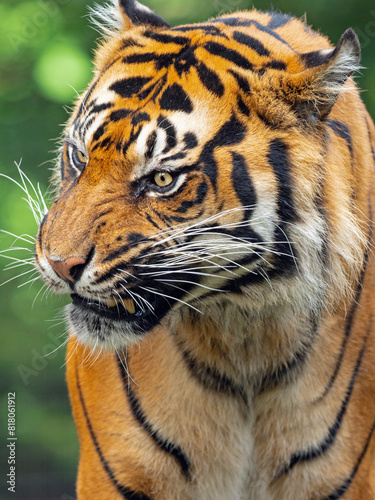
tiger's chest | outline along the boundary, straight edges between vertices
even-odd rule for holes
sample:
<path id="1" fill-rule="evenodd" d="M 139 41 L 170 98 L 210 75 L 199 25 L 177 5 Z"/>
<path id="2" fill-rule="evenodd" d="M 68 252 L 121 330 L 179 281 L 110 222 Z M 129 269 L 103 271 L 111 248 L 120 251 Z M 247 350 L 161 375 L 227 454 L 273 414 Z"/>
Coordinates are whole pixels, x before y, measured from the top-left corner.
<path id="1" fill-rule="evenodd" d="M 80 471 L 84 477 L 79 498 L 89 498 L 91 481 L 97 489 L 101 473 L 107 478 L 107 489 L 101 498 L 116 498 L 116 490 L 125 484 L 128 489 L 149 491 L 147 498 L 172 500 L 277 500 L 323 499 L 327 490 L 327 468 L 336 463 L 338 453 L 350 462 L 357 452 L 349 449 L 346 433 L 342 434 L 340 418 L 347 410 L 343 405 L 348 388 L 347 383 L 341 385 L 338 391 L 318 402 L 324 391 L 324 381 L 331 369 L 329 365 L 318 374 L 314 358 L 329 344 L 323 337 L 319 348 L 310 352 L 312 367 L 307 366 L 294 383 L 283 385 L 280 373 L 279 384 L 263 381 L 263 387 L 247 386 L 216 368 L 205 365 L 181 347 L 170 333 L 159 329 L 150 339 L 139 348 L 130 349 L 124 358 L 112 355 L 103 356 L 93 364 L 82 362 L 87 355 L 81 347 L 71 347 L 73 359 L 68 366 L 68 378 L 72 400 L 80 403 L 74 406 L 77 426 L 82 448 Z M 332 476 L 332 489 L 337 485 L 337 477 Z M 358 346 L 357 361 L 362 353 Z M 310 384 L 314 377 L 314 389 Z M 114 479 L 108 484 L 108 476 Z"/>

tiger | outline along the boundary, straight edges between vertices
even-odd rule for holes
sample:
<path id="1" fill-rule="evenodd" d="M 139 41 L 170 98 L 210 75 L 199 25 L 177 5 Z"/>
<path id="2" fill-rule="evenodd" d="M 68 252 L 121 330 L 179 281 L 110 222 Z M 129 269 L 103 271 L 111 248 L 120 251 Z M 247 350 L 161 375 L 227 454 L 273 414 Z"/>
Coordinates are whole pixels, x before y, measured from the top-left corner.
<path id="1" fill-rule="evenodd" d="M 375 356 L 374 297 L 375 273 L 373 220 L 375 147 L 375 130 L 352 75 L 360 68 L 360 44 L 352 28 L 344 32 L 336 46 L 301 20 L 281 12 L 238 11 L 200 23 L 172 27 L 152 10 L 135 0 L 112 0 L 92 15 L 104 34 L 96 52 L 93 80 L 79 99 L 66 127 L 54 177 L 57 195 L 39 227 L 35 246 L 36 264 L 46 284 L 56 294 L 71 294 L 66 311 L 70 329 L 66 359 L 68 388 L 80 445 L 77 485 L 78 500 L 294 500 L 375 499 Z"/>

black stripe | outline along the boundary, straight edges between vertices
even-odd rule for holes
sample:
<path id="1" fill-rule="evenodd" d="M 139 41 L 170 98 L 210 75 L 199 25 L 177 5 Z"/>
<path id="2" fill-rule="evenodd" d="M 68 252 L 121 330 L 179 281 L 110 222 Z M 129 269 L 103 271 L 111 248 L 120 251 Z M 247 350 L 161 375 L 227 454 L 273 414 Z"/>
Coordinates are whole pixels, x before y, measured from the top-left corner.
<path id="1" fill-rule="evenodd" d="M 229 146 L 240 143 L 246 135 L 246 127 L 238 120 L 234 114 L 232 114 L 231 118 L 226 122 L 212 139 L 206 143 L 197 162 L 204 164 L 204 172 L 209 178 L 215 190 L 217 186 L 217 174 L 218 176 L 217 165 L 214 156 L 214 151 L 217 147 L 224 146 Z"/>
<path id="2" fill-rule="evenodd" d="M 130 38 L 123 38 L 122 40 L 121 49 L 119 50 L 125 49 L 131 47 L 143 47 L 143 45 L 139 43 L 135 40 L 133 38 L 129 37 Z"/>
<path id="3" fill-rule="evenodd" d="M 294 243 L 289 240 L 287 233 L 287 224 L 281 224 L 276 227 L 274 234 L 274 239 L 275 243 L 272 250 L 276 253 L 272 268 L 267 273 L 269 279 L 271 279 L 282 276 L 290 275 L 294 275 L 297 269 L 296 263 L 298 259 L 298 253 Z"/>
<path id="4" fill-rule="evenodd" d="M 141 132 L 142 128 L 142 126 L 140 126 L 135 132 L 134 129 L 133 129 L 128 140 L 129 141 L 126 141 L 122 148 L 123 155 L 126 156 L 127 152 L 129 148 L 138 138 Z"/>
<path id="5" fill-rule="evenodd" d="M 249 220 L 251 216 L 257 200 L 256 194 L 253 185 L 245 159 L 242 155 L 232 152 L 232 167 L 231 178 L 234 189 L 243 206 L 245 207 L 243 220 Z"/>
<path id="6" fill-rule="evenodd" d="M 202 84 L 211 92 L 221 98 L 224 94 L 224 86 L 219 76 L 212 70 L 207 67 L 203 62 L 199 62 L 196 68 L 199 78 Z"/>
<path id="7" fill-rule="evenodd" d="M 174 63 L 174 68 L 177 72 L 180 78 L 184 73 L 189 73 L 191 68 L 194 67 L 196 68 L 198 64 L 194 51 L 194 46 L 186 49 L 181 50 L 180 52 L 176 54 L 170 55 L 171 59 L 170 65 Z M 156 67 L 159 68 L 160 64 Z M 166 65 L 166 60 L 165 63 Z"/>
<path id="8" fill-rule="evenodd" d="M 350 308 L 345 325 L 344 337 L 340 349 L 339 355 L 336 362 L 334 370 L 328 383 L 323 393 L 314 403 L 318 403 L 326 397 L 333 386 L 341 367 L 348 343 L 350 337 L 352 332 L 352 328 L 355 314 L 360 303 L 360 299 L 368 263 L 369 256 L 373 231 L 372 224 L 370 228 L 366 251 L 365 253 L 363 266 L 351 308 Z"/>
<path id="9" fill-rule="evenodd" d="M 264 124 L 266 126 L 274 130 L 278 129 L 279 123 L 278 121 L 272 121 L 272 118 L 270 118 L 263 113 L 267 113 L 267 111 L 265 108 L 264 110 L 260 111 L 262 110 L 257 111 L 257 115 L 259 118 Z"/>
<path id="10" fill-rule="evenodd" d="M 113 260 L 125 253 L 127 253 L 130 249 L 134 249 L 136 245 L 137 247 L 142 243 L 151 243 L 156 241 L 154 238 L 143 235 L 142 234 L 133 232 L 128 235 L 127 240 L 127 244 L 122 246 L 115 251 L 109 254 L 101 263 L 105 263 Z M 137 239 L 134 238 L 134 235 L 137 235 Z M 97 279 L 96 283 L 100 282 Z M 143 238 L 139 238 L 140 235 Z M 133 235 L 133 237 L 130 236 Z"/>
<path id="11" fill-rule="evenodd" d="M 214 42 L 206 42 L 203 46 L 207 51 L 213 55 L 218 56 L 231 62 L 237 66 L 247 70 L 252 70 L 253 66 L 251 62 L 237 51 L 233 49 L 228 48 L 220 43 Z"/>
<path id="12" fill-rule="evenodd" d="M 253 25 L 259 30 L 266 33 L 276 39 L 290 48 L 295 52 L 293 48 L 279 35 L 269 27 L 263 25 L 257 21 L 253 20 L 242 20 L 236 17 L 229 17 L 225 18 L 220 18 L 210 21 L 213 23 L 222 23 L 229 26 L 234 27 L 241 27 L 243 26 L 247 27 Z"/>
<path id="13" fill-rule="evenodd" d="M 264 376 L 257 389 L 257 395 L 259 395 L 266 391 L 268 391 L 277 387 L 286 380 L 290 380 L 292 373 L 299 373 L 300 369 L 305 362 L 308 356 L 310 345 L 293 354 L 292 358 L 288 361 L 283 364 L 270 373 Z"/>
<path id="14" fill-rule="evenodd" d="M 140 112 L 133 115 L 131 122 L 132 125 L 135 126 L 142 122 L 146 121 L 150 121 L 151 118 L 149 114 L 145 112 Z"/>
<path id="15" fill-rule="evenodd" d="M 79 123 L 80 118 L 84 113 L 85 115 L 88 105 L 89 107 L 88 101 L 99 82 L 102 76 L 113 66 L 122 58 L 118 57 L 107 66 L 104 69 L 96 79 L 90 87 L 81 103 L 79 108 L 76 114 L 76 118 L 74 120 L 74 130 L 77 130 Z"/>
<path id="16" fill-rule="evenodd" d="M 145 415 L 135 394 L 131 388 L 131 382 L 122 362 L 118 356 L 117 358 L 117 362 L 122 380 L 124 385 L 124 391 L 126 392 L 132 413 L 135 418 L 146 432 L 153 440 L 159 448 L 173 457 L 178 463 L 184 476 L 189 480 L 191 479 L 190 465 L 190 461 L 186 455 L 180 447 L 161 437 L 158 431 L 154 429 L 151 423 L 147 420 Z"/>
<path id="17" fill-rule="evenodd" d="M 229 70 L 229 74 L 230 73 L 233 75 L 237 82 L 241 90 L 246 94 L 250 94 L 251 92 L 251 90 L 248 81 L 242 76 L 235 71 L 233 70 Z"/>
<path id="18" fill-rule="evenodd" d="M 123 262 L 119 262 L 116 266 L 112 267 L 106 272 L 98 277 L 94 282 L 94 284 L 99 284 L 107 281 L 120 272 L 119 271 L 118 265 L 123 264 Z M 126 281 L 129 288 L 134 285 L 139 284 L 139 280 L 131 276 L 127 276 Z M 136 264 L 139 256 L 135 256 L 135 257 L 126 262 L 127 268 L 130 269 Z M 122 252 L 124 253 L 129 250 L 130 247 L 128 245 L 124 245 L 123 248 L 126 249 Z M 149 241 L 155 241 L 154 239 L 150 238 Z M 121 251 L 118 256 L 119 258 L 121 255 Z M 140 253 L 141 256 L 143 249 Z"/>
<path id="19" fill-rule="evenodd" d="M 146 143 L 147 149 L 145 153 L 145 157 L 148 159 L 152 157 L 153 156 L 157 138 L 157 135 L 156 130 L 152 130 L 154 131 L 150 134 L 149 135 L 146 141 Z"/>
<path id="20" fill-rule="evenodd" d="M 151 78 L 147 77 L 130 77 L 119 80 L 111 85 L 109 89 L 115 92 L 123 98 L 129 98 L 139 93 L 143 89 L 145 85 L 151 81 Z"/>
<path id="21" fill-rule="evenodd" d="M 147 31 L 143 33 L 143 35 L 148 38 L 164 44 L 171 44 L 171 43 L 179 45 L 186 45 L 190 44 L 190 39 L 186 37 L 180 36 L 174 36 L 153 31 Z"/>
<path id="22" fill-rule="evenodd" d="M 322 500 L 338 500 L 343 497 L 346 492 L 350 486 L 356 474 L 367 451 L 371 440 L 375 430 L 375 421 L 374 421 L 366 441 L 363 449 L 360 455 L 349 476 L 343 484 L 331 494 L 323 498 Z"/>
<path id="23" fill-rule="evenodd" d="M 147 212 L 146 217 L 147 221 L 153 225 L 158 231 L 161 231 L 161 229 L 154 221 L 148 213 Z"/>
<path id="24" fill-rule="evenodd" d="M 118 121 L 122 119 L 127 118 L 133 111 L 129 109 L 124 108 L 113 111 L 110 115 L 109 118 L 111 121 Z"/>
<path id="25" fill-rule="evenodd" d="M 176 130 L 172 122 L 165 117 L 161 115 L 158 118 L 157 123 L 158 127 L 163 129 L 166 133 L 167 137 L 167 143 L 165 147 L 162 152 L 163 154 L 167 153 L 177 145 L 177 141 Z"/>
<path id="26" fill-rule="evenodd" d="M 225 293 L 225 291 L 240 295 L 244 294 L 242 288 L 247 286 L 256 284 L 265 281 L 264 274 L 260 274 L 255 271 L 253 272 L 249 271 L 248 273 L 243 275 L 238 278 L 228 281 L 226 285 L 222 289 Z M 257 261 L 257 260 L 261 261 L 261 254 L 265 252 L 257 250 L 257 255 L 255 254 L 247 258 L 247 262 L 245 263 L 238 262 L 238 265 L 248 265 Z M 224 267 L 229 270 L 231 269 L 230 264 Z M 269 275 L 269 271 L 267 274 Z"/>
<path id="27" fill-rule="evenodd" d="M 94 149 L 98 149 L 96 148 L 99 147 L 103 149 L 108 150 L 109 148 L 115 141 L 109 137 L 106 137 L 108 138 L 103 139 L 100 143 L 95 146 Z M 116 144 L 117 146 L 117 143 Z"/>
<path id="28" fill-rule="evenodd" d="M 287 147 L 283 140 L 276 138 L 271 141 L 267 155 L 268 160 L 273 169 L 278 182 L 277 213 L 280 220 L 279 224 L 275 227 L 274 238 L 275 243 L 273 249 L 275 253 L 273 267 L 268 273 L 268 277 L 271 279 L 278 276 L 293 275 L 296 271 L 297 251 L 294 244 L 288 239 L 288 223 L 300 220 L 294 208 L 293 197 L 293 187 L 290 172 L 290 167 L 289 160 L 286 149 Z"/>
<path id="29" fill-rule="evenodd" d="M 239 17 L 225 17 L 221 18 L 218 18 L 211 21 L 213 23 L 221 23 L 225 25 L 233 27 L 244 26 L 248 27 L 252 25 L 253 21 L 254 20 L 244 20 Z"/>
<path id="30" fill-rule="evenodd" d="M 150 500 L 152 498 L 142 493 L 136 492 L 127 487 L 120 484 L 117 480 L 111 468 L 103 454 L 92 426 L 84 400 L 81 386 L 79 380 L 78 365 L 76 359 L 76 374 L 77 388 L 82 408 L 85 418 L 88 429 L 96 451 L 99 457 L 101 463 L 108 476 L 112 483 L 124 499 L 129 500 Z"/>
<path id="31" fill-rule="evenodd" d="M 283 26 L 293 19 L 293 17 L 287 14 L 282 13 L 278 12 L 270 12 L 271 18 L 267 26 L 271 29 L 276 29 Z"/>
<path id="32" fill-rule="evenodd" d="M 166 82 L 167 78 L 167 74 L 164 74 L 160 79 L 156 81 L 152 84 L 147 87 L 137 95 L 139 100 L 144 100 L 152 95 L 152 99 L 155 104 L 155 102 L 157 97 L 160 93 L 162 91 L 163 87 Z"/>
<path id="33" fill-rule="evenodd" d="M 270 56 L 270 52 L 269 51 L 260 41 L 253 37 L 245 34 L 242 32 L 238 31 L 234 31 L 233 36 L 234 40 L 237 42 L 250 48 L 256 52 L 261 56 Z"/>
<path id="34" fill-rule="evenodd" d="M 228 39 L 227 35 L 226 34 L 221 32 L 221 30 L 217 27 L 212 25 L 204 24 L 191 24 L 193 25 L 189 25 L 179 26 L 171 28 L 171 31 L 179 31 L 183 32 L 198 31 L 198 30 L 203 31 L 208 34 L 210 34 L 222 37 Z"/>
<path id="35" fill-rule="evenodd" d="M 210 391 L 214 391 L 221 394 L 241 399 L 248 406 L 248 399 L 243 386 L 237 383 L 233 379 L 222 373 L 217 369 L 197 360 L 192 354 L 185 349 L 182 343 L 177 338 L 175 334 L 174 336 L 175 340 L 182 357 L 191 376 L 201 384 L 206 389 Z"/>
<path id="36" fill-rule="evenodd" d="M 94 133 L 93 136 L 93 142 L 95 142 L 99 140 L 102 135 L 106 132 L 106 129 L 107 123 L 104 123 L 100 125 Z"/>
<path id="37" fill-rule="evenodd" d="M 199 185 L 196 192 L 196 196 L 195 199 L 191 200 L 187 200 L 183 201 L 180 205 L 175 211 L 181 213 L 186 213 L 188 209 L 192 207 L 202 203 L 206 195 L 208 190 L 207 183 L 204 181 L 199 184 Z"/>
<path id="38" fill-rule="evenodd" d="M 101 141 L 101 147 L 107 151 L 113 145 L 115 141 L 109 137 L 107 137 Z"/>
<path id="39" fill-rule="evenodd" d="M 167 53 L 159 54 L 152 52 L 150 53 L 134 54 L 124 57 L 123 62 L 126 64 L 140 64 L 149 62 L 153 62 L 156 69 L 161 70 L 162 68 L 166 68 L 173 64 L 180 53 Z"/>
<path id="40" fill-rule="evenodd" d="M 168 227 L 170 227 L 172 226 L 171 222 L 172 222 L 170 218 L 164 213 L 162 213 L 158 210 L 154 208 L 153 207 L 153 212 L 162 222 L 162 223 Z"/>
<path id="41" fill-rule="evenodd" d="M 320 66 L 323 64 L 327 63 L 331 57 L 333 51 L 329 51 L 328 53 L 325 53 L 320 50 L 315 50 L 317 51 L 313 51 L 306 53 L 300 54 L 299 56 L 306 68 L 312 68 Z"/>
<path id="42" fill-rule="evenodd" d="M 141 64 L 147 62 L 151 62 L 155 61 L 158 57 L 158 56 L 159 55 L 154 52 L 150 52 L 152 53 L 147 53 L 133 54 L 126 56 L 122 59 L 125 64 Z"/>
<path id="43" fill-rule="evenodd" d="M 118 257 L 129 251 L 129 245 L 123 245 L 115 251 L 111 253 L 105 257 L 102 262 L 103 264 L 114 260 Z"/>
<path id="44" fill-rule="evenodd" d="M 88 127 L 89 128 L 96 118 L 97 114 L 103 111 L 111 108 L 115 105 L 112 103 L 104 103 L 100 105 L 96 105 L 96 100 L 92 101 L 92 106 L 89 106 L 89 110 L 85 110 L 87 111 L 85 118 L 84 116 L 84 122 L 83 120 L 80 129 L 81 134 L 82 130 L 87 131 Z"/>
<path id="45" fill-rule="evenodd" d="M 348 127 L 341 122 L 333 120 L 326 120 L 326 122 L 331 129 L 342 138 L 347 142 L 347 145 L 351 155 L 353 155 L 353 150 L 351 136 Z"/>
<path id="46" fill-rule="evenodd" d="M 287 70 L 286 69 L 286 64 L 282 61 L 276 60 L 272 60 L 274 61 L 270 61 L 263 65 L 262 69 L 268 69 L 266 68 L 273 69 L 283 71 Z"/>
<path id="47" fill-rule="evenodd" d="M 273 389 L 285 382 L 289 383 L 292 380 L 299 374 L 309 355 L 314 344 L 314 342 L 318 328 L 318 321 L 312 320 L 310 326 L 311 330 L 308 334 L 308 338 L 305 339 L 302 345 L 297 352 L 294 353 L 289 360 L 285 362 L 274 370 L 263 377 L 257 388 L 257 394 L 259 395 L 266 391 Z"/>
<path id="48" fill-rule="evenodd" d="M 46 213 L 41 221 L 39 225 L 38 232 L 38 242 L 40 251 L 42 251 L 43 247 L 42 238 L 42 232 L 48 217 L 48 213 Z"/>
<path id="49" fill-rule="evenodd" d="M 78 128 L 78 136 L 84 136 L 89 127 L 90 127 L 97 117 L 96 115 L 91 115 L 90 113 L 90 117 L 85 121 L 83 118 L 81 125 Z"/>
<path id="50" fill-rule="evenodd" d="M 192 220 L 190 215 L 189 213 L 186 217 L 174 216 L 172 216 L 168 217 L 168 220 L 170 223 L 175 222 L 181 223 L 185 222 L 189 220 Z M 195 219 L 198 218 L 199 214 L 195 217 Z"/>
<path id="51" fill-rule="evenodd" d="M 113 107 L 114 105 L 113 103 L 109 102 L 108 103 L 104 103 L 99 105 L 94 105 L 91 110 L 90 109 L 89 115 L 96 114 L 104 110 L 106 110 Z"/>
<path id="52" fill-rule="evenodd" d="M 278 479 L 282 476 L 290 472 L 293 467 L 303 462 L 312 460 L 317 458 L 324 454 L 334 443 L 346 412 L 349 404 L 356 380 L 363 358 L 367 346 L 367 342 L 370 332 L 370 328 L 366 334 L 362 347 L 356 361 L 347 390 L 339 411 L 334 422 L 328 430 L 328 432 L 324 440 L 319 445 L 309 449 L 295 453 L 291 457 L 288 464 L 277 474 L 274 480 Z"/>
<path id="53" fill-rule="evenodd" d="M 90 103 L 88 103 L 85 107 L 86 114 L 89 111 L 95 106 L 97 102 L 97 98 L 93 98 Z"/>
<path id="54" fill-rule="evenodd" d="M 109 271 L 97 278 L 94 282 L 94 284 L 99 284 L 107 281 L 114 276 L 119 274 L 119 269 L 118 267 L 114 267 L 109 269 Z M 132 285 L 134 285 L 139 284 L 139 280 L 127 276 L 126 281 L 127 281 L 127 285 L 130 289 Z M 111 282 L 110 285 L 111 289 L 113 288 L 113 284 Z M 130 265 L 127 263 L 129 267 L 130 269 Z M 119 279 L 118 283 L 121 281 Z"/>
<path id="55" fill-rule="evenodd" d="M 278 207 L 277 211 L 280 218 L 281 222 L 290 222 L 298 220 L 293 201 L 293 187 L 290 172 L 290 165 L 288 156 L 286 150 L 287 147 L 283 140 L 277 138 L 270 141 L 269 150 L 267 154 L 267 158 L 269 163 L 272 167 L 278 182 Z"/>
<path id="56" fill-rule="evenodd" d="M 162 157 L 164 158 L 160 159 L 160 163 L 175 161 L 182 159 L 183 159 L 186 157 L 186 153 L 184 152 L 180 152 L 178 153 L 177 153 L 167 157 Z M 172 187 L 171 185 L 170 187 Z"/>
<path id="57" fill-rule="evenodd" d="M 198 145 L 198 141 L 196 135 L 192 132 L 187 132 L 189 133 L 185 133 L 184 138 L 185 148 L 190 150 L 196 148 Z"/>
<path id="58" fill-rule="evenodd" d="M 161 109 L 171 111 L 181 111 L 187 113 L 191 113 L 193 110 L 193 105 L 188 95 L 185 91 L 182 86 L 176 83 L 174 83 L 165 89 L 161 97 L 159 103 Z"/>
<path id="59" fill-rule="evenodd" d="M 250 117 L 250 110 L 246 104 L 244 102 L 241 96 L 239 95 L 237 98 L 237 104 L 239 109 L 241 113 L 247 117 Z"/>
<path id="60" fill-rule="evenodd" d="M 151 240 L 143 234 L 135 232 L 131 232 L 126 236 L 126 240 L 129 246 L 133 248 L 135 246 L 145 242 L 149 242 L 153 240 Z"/>

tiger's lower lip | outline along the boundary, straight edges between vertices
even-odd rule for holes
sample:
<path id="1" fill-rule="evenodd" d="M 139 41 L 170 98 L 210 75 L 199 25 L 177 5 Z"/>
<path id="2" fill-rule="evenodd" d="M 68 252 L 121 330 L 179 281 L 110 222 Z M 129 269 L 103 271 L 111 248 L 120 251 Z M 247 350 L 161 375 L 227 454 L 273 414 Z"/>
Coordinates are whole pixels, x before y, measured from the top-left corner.
<path id="1" fill-rule="evenodd" d="M 87 299 L 76 294 L 72 294 L 71 296 L 73 304 L 78 307 L 87 311 L 91 311 L 112 320 L 123 320 L 130 321 L 134 316 L 134 319 L 143 315 L 144 311 L 137 309 L 133 300 L 131 299 L 124 299 L 117 301 L 113 300 L 105 302 L 99 302 L 89 299 Z"/>

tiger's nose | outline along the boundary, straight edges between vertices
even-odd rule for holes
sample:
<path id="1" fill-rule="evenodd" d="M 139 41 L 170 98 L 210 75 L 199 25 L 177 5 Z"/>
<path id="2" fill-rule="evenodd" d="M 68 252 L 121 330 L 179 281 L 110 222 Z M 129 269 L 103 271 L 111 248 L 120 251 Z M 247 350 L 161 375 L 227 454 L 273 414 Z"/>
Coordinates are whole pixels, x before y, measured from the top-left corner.
<path id="1" fill-rule="evenodd" d="M 69 257 L 65 260 L 61 260 L 52 256 L 51 257 L 47 251 L 45 251 L 45 255 L 50 265 L 57 275 L 65 281 L 70 282 L 76 282 L 79 278 L 82 273 L 84 268 L 86 264 L 86 260 L 80 257 Z"/>

